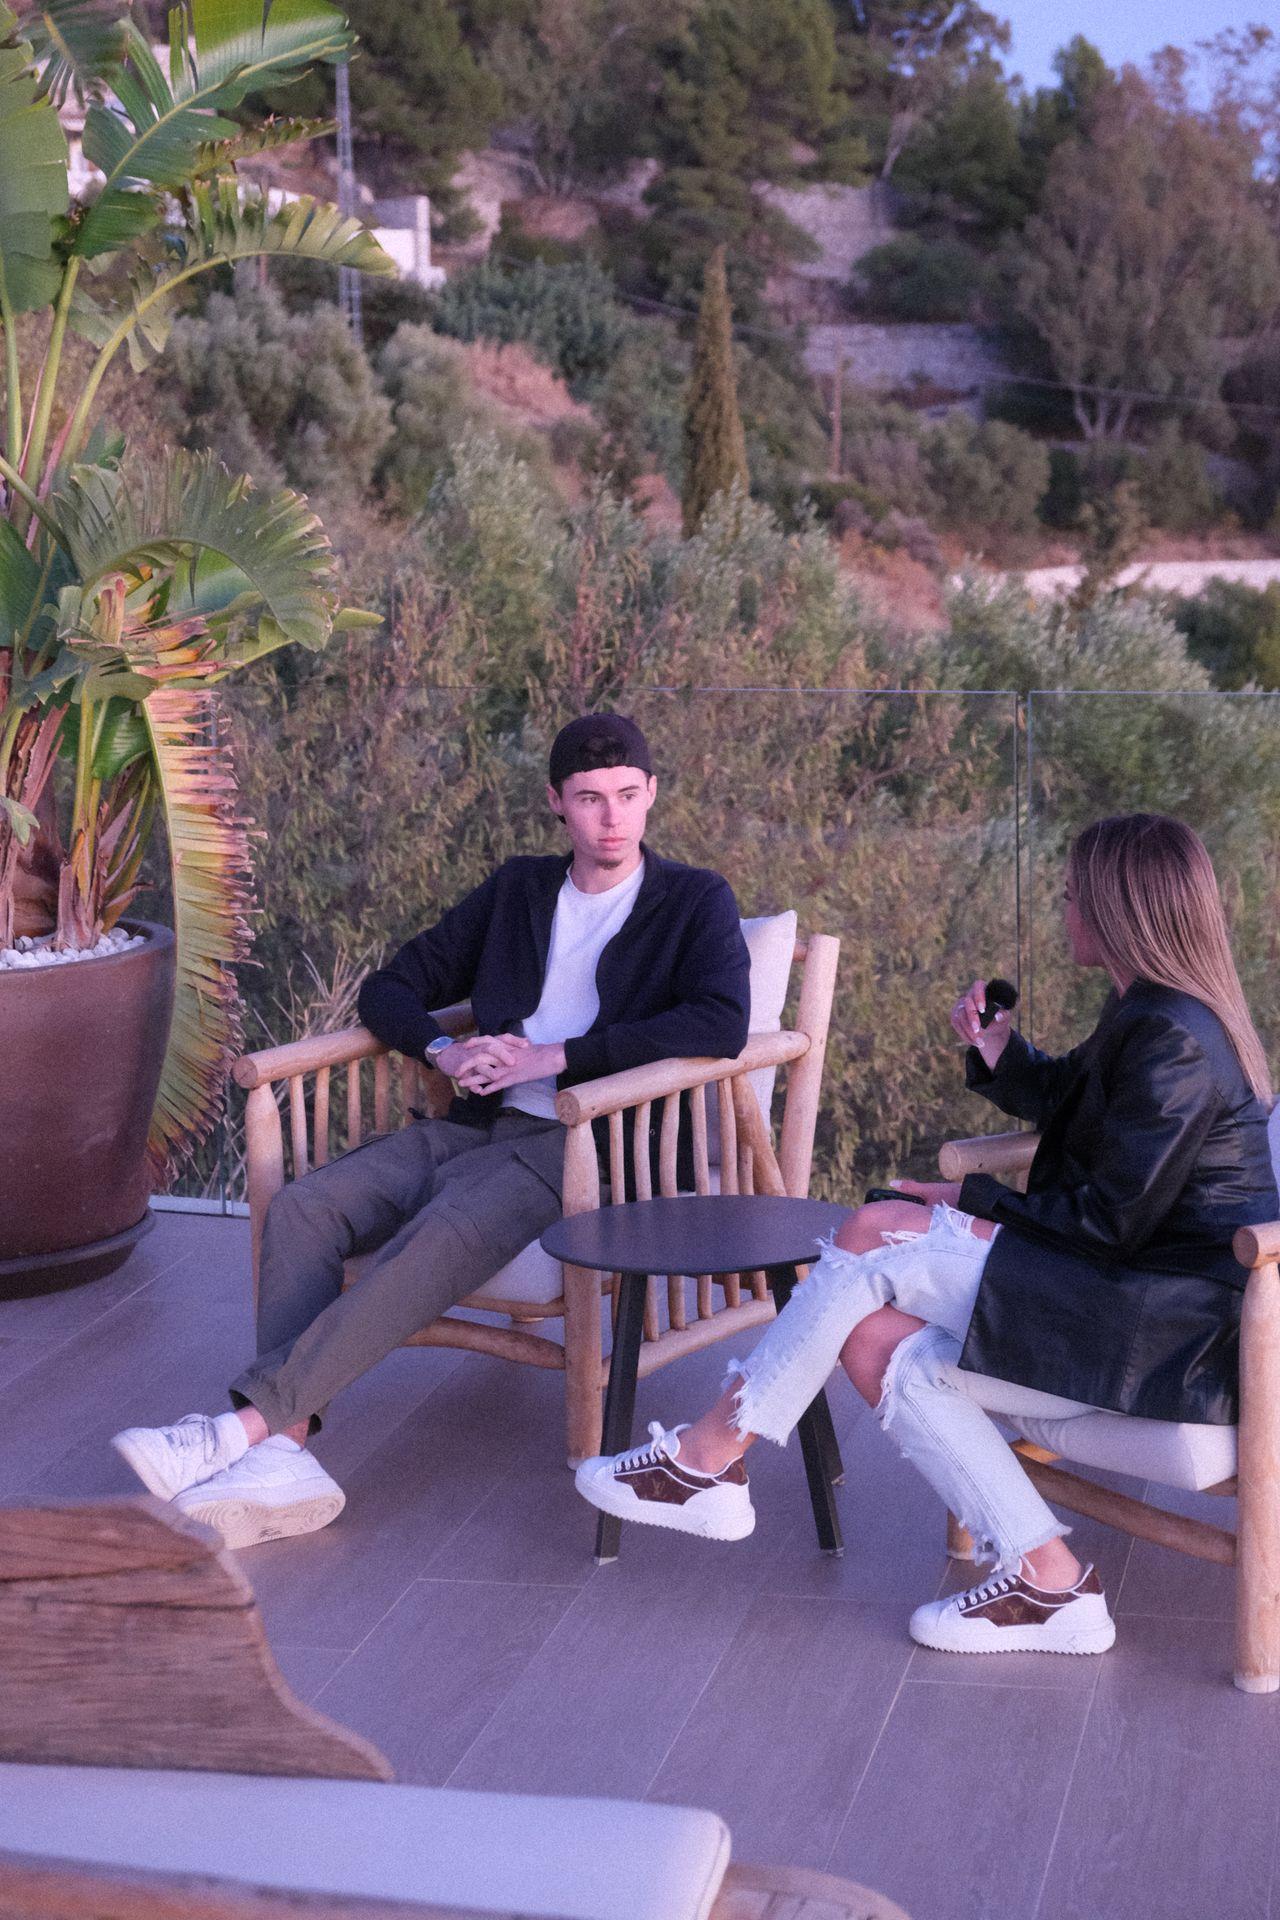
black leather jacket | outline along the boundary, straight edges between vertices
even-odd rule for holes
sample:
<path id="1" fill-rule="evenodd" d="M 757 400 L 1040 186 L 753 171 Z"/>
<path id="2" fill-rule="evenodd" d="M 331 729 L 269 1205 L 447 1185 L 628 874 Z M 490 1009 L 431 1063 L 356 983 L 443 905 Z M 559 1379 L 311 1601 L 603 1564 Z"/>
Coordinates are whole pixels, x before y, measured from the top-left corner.
<path id="1" fill-rule="evenodd" d="M 967 1059 L 967 1083 L 1007 1113 L 1037 1125 L 1043 1135 L 1022 1196 L 987 1175 L 968 1176 L 961 1189 L 960 1208 L 1003 1227 L 992 1246 L 960 1362 L 967 1368 L 1104 1408 L 1161 1419 L 1226 1424 L 1236 1419 L 1238 1328 L 1245 1274 L 1230 1251 L 1235 1228 L 1280 1217 L 1280 1206 L 1268 1147 L 1266 1110 L 1252 1093 L 1221 1023 L 1194 997 L 1137 980 L 1122 997 L 1112 995 L 1091 1038 L 1060 1059 L 1042 1054 L 1014 1032 L 993 1074 L 973 1049 Z"/>

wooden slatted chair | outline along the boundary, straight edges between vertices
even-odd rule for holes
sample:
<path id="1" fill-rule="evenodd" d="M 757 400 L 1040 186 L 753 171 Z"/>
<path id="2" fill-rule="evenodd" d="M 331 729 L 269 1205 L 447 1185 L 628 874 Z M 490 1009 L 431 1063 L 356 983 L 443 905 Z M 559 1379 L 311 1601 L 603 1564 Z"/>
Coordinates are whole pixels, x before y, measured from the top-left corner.
<path id="1" fill-rule="evenodd" d="M 690 1101 L 696 1190 L 807 1195 L 839 948 L 837 938 L 819 933 L 797 943 L 794 912 L 743 923 L 752 962 L 752 1033 L 736 1060 L 674 1059 L 604 1077 L 561 1092 L 556 1109 L 565 1130 L 563 1205 L 569 1215 L 598 1207 L 606 1193 L 624 1191 L 624 1114 L 634 1115 L 631 1192 L 652 1197 L 650 1139 L 657 1130 L 660 1194 L 676 1193 L 676 1149 L 681 1097 Z M 256 1288 L 262 1226 L 269 1202 L 286 1181 L 286 1138 L 281 1109 L 287 1110 L 290 1172 L 294 1178 L 327 1161 L 337 1142 L 333 1108 L 333 1075 L 345 1077 L 345 1149 L 367 1138 L 363 1064 L 372 1062 L 374 1132 L 407 1122 L 414 1109 L 441 1112 L 449 1084 L 424 1063 L 393 1057 L 365 1028 L 358 1027 L 247 1055 L 234 1064 L 234 1079 L 248 1094 L 246 1122 L 248 1181 Z M 571 1466 L 599 1450 L 607 1366 L 602 1347 L 601 1288 L 614 1286 L 608 1277 L 551 1262 L 535 1241 L 488 1282 L 407 1343 L 461 1348 L 565 1372 L 567 1452 Z M 639 1372 L 642 1376 L 712 1342 L 728 1339 L 774 1316 L 764 1274 L 650 1278 Z M 435 1013 L 444 1031 L 460 1036 L 473 1027 L 466 1003 Z M 788 1069 L 776 1148 L 769 1123 L 777 1068 Z M 603 1183 L 592 1130 L 595 1121 L 605 1121 L 609 1137 L 608 1181 Z M 790 977 L 800 969 L 795 1024 L 783 1027 L 781 1017 Z M 365 1256 L 348 1262 L 348 1284 L 357 1284 Z M 500 1316 L 506 1324 L 476 1321 L 475 1312 Z M 563 1322 L 563 1340 L 544 1330 L 553 1321 Z"/>
<path id="2" fill-rule="evenodd" d="M 820 1873 L 730 1865 L 725 1823 L 706 1810 L 611 1800 L 459 1791 L 394 1784 L 389 1763 L 370 1743 L 297 1701 L 276 1669 L 248 1581 L 208 1531 L 145 1499 L 0 1509 L 0 1912 L 6 1920 L 497 1920 L 816 1920 L 908 1920 L 893 1903 L 850 1882 Z"/>
<path id="3" fill-rule="evenodd" d="M 1240 1420 L 1238 1428 L 1153 1421 L 1105 1411 L 1063 1418 L 1047 1395 L 1044 1415 L 1026 1413 L 1026 1390 L 957 1369 L 954 1382 L 1020 1437 L 1012 1443 L 1031 1479 L 1049 1501 L 1155 1544 L 1236 1568 L 1235 1685 L 1244 1692 L 1263 1693 L 1280 1690 L 1280 1270 L 1280 1222 L 1240 1229 L 1235 1236 L 1235 1256 L 1249 1272 L 1240 1335 Z M 1189 1491 L 1238 1498 L 1235 1532 L 1107 1488 L 1056 1465 L 1059 1458 Z M 940 1171 L 949 1182 L 974 1172 L 990 1173 L 1023 1191 L 1039 1135 L 1017 1132 L 949 1142 L 940 1151 Z M 963 1528 L 948 1518 L 948 1549 L 959 1558 L 971 1557 L 971 1543 Z M 1280 1144 L 1280 1106 L 1272 1121 L 1273 1155 Z"/>

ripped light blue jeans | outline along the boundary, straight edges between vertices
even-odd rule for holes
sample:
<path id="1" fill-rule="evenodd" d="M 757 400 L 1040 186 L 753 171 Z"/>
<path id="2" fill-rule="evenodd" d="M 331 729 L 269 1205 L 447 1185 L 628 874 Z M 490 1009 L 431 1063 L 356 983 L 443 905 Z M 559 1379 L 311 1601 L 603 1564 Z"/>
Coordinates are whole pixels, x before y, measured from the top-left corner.
<path id="1" fill-rule="evenodd" d="M 825 1383 L 851 1330 L 869 1314 L 889 1303 L 929 1323 L 894 1351 L 876 1412 L 883 1428 L 972 1534 L 977 1555 L 1012 1573 L 1026 1554 L 1068 1532 L 1037 1492 L 988 1413 L 948 1382 L 948 1372 L 958 1360 L 991 1242 L 973 1234 L 971 1217 L 939 1203 L 919 1232 L 888 1235 L 889 1243 L 859 1255 L 827 1242 L 818 1261 L 746 1361 L 729 1362 L 729 1377 L 742 1376 L 734 1407 L 736 1429 L 784 1444 L 805 1409 Z"/>

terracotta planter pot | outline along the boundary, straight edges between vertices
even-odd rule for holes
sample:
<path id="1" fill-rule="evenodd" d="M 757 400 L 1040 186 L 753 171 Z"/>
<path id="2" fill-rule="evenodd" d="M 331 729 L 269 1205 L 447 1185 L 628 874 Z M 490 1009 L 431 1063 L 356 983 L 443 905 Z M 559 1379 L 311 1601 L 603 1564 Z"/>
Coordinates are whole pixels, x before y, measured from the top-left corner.
<path id="1" fill-rule="evenodd" d="M 73 964 L 0 974 L 0 1142 L 0 1298 L 93 1279 L 121 1262 L 150 1223 L 145 1145 L 169 1031 L 174 987 L 174 936 L 167 928 L 132 922 L 128 930 L 147 935 L 146 946 Z"/>

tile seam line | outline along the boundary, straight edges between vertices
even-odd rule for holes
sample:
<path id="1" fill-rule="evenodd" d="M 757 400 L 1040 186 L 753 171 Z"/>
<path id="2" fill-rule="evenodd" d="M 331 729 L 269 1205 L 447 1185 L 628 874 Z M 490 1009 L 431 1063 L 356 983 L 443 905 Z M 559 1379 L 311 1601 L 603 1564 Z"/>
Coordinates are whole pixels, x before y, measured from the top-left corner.
<path id="1" fill-rule="evenodd" d="M 655 1788 L 658 1778 L 688 1726 L 697 1707 L 715 1678 L 741 1631 L 743 1623 L 753 1604 L 762 1597 L 753 1590 L 743 1594 L 741 1611 L 735 1625 L 720 1653 L 712 1663 L 701 1686 L 695 1694 L 645 1787 L 640 1798 L 647 1801 Z"/>
<path id="2" fill-rule="evenodd" d="M 312 1698 L 312 1704 L 316 1703 L 324 1692 L 335 1682 L 342 1671 L 355 1656 L 362 1650 L 369 1640 L 387 1621 L 395 1610 L 409 1595 L 414 1587 L 429 1584 L 422 1576 L 414 1576 L 378 1619 L 374 1621 L 350 1649 L 343 1651 L 339 1664 L 323 1683 L 318 1691 Z M 482 1584 L 493 1585 L 517 1583 L 479 1582 L 460 1582 L 451 1584 Z M 560 1591 L 565 1589 L 554 1587 L 549 1591 Z M 536 1583 L 519 1583 L 523 1585 L 532 1585 Z"/>
<path id="3" fill-rule="evenodd" d="M 894 1711 L 900 1699 L 917 1652 L 915 1644 L 908 1642 L 907 1655 L 899 1679 L 881 1722 L 835 1832 L 824 1864 L 828 1869 L 839 1847 L 841 1837 L 851 1817 L 858 1796 L 861 1791 Z M 951 1556 L 945 1556 L 935 1586 L 935 1597 L 939 1594 L 946 1580 Z"/>
<path id="4" fill-rule="evenodd" d="M 533 1661 L 544 1651 L 581 1597 L 580 1591 L 568 1604 L 530 1651 L 522 1666 L 500 1698 L 495 1703 L 492 1711 L 457 1758 L 453 1766 L 440 1785 L 446 1788 L 454 1780 L 459 1770 L 502 1710 L 523 1679 Z M 561 1592 L 570 1590 L 556 1588 L 547 1591 Z"/>
<path id="5" fill-rule="evenodd" d="M 914 1645 L 909 1649 L 900 1675 L 866 1758 L 834 1833 L 824 1864 L 824 1869 L 829 1872 L 843 1835 L 893 1714 L 902 1696 L 916 1651 Z"/>
<path id="6" fill-rule="evenodd" d="M 1087 1698 L 1070 1770 L 1064 1785 L 1057 1818 L 1049 1844 L 1034 1905 L 1028 1920 L 1040 1920 L 1051 1870 L 1085 1738 L 1091 1718 L 1107 1655 L 1103 1654 L 1097 1661 L 1097 1670 Z M 1136 1542 L 1136 1536 L 1129 1536 L 1123 1567 L 1117 1587 L 1117 1598 L 1122 1590 Z M 1144 1495 L 1148 1483 L 1144 1482 Z"/>

